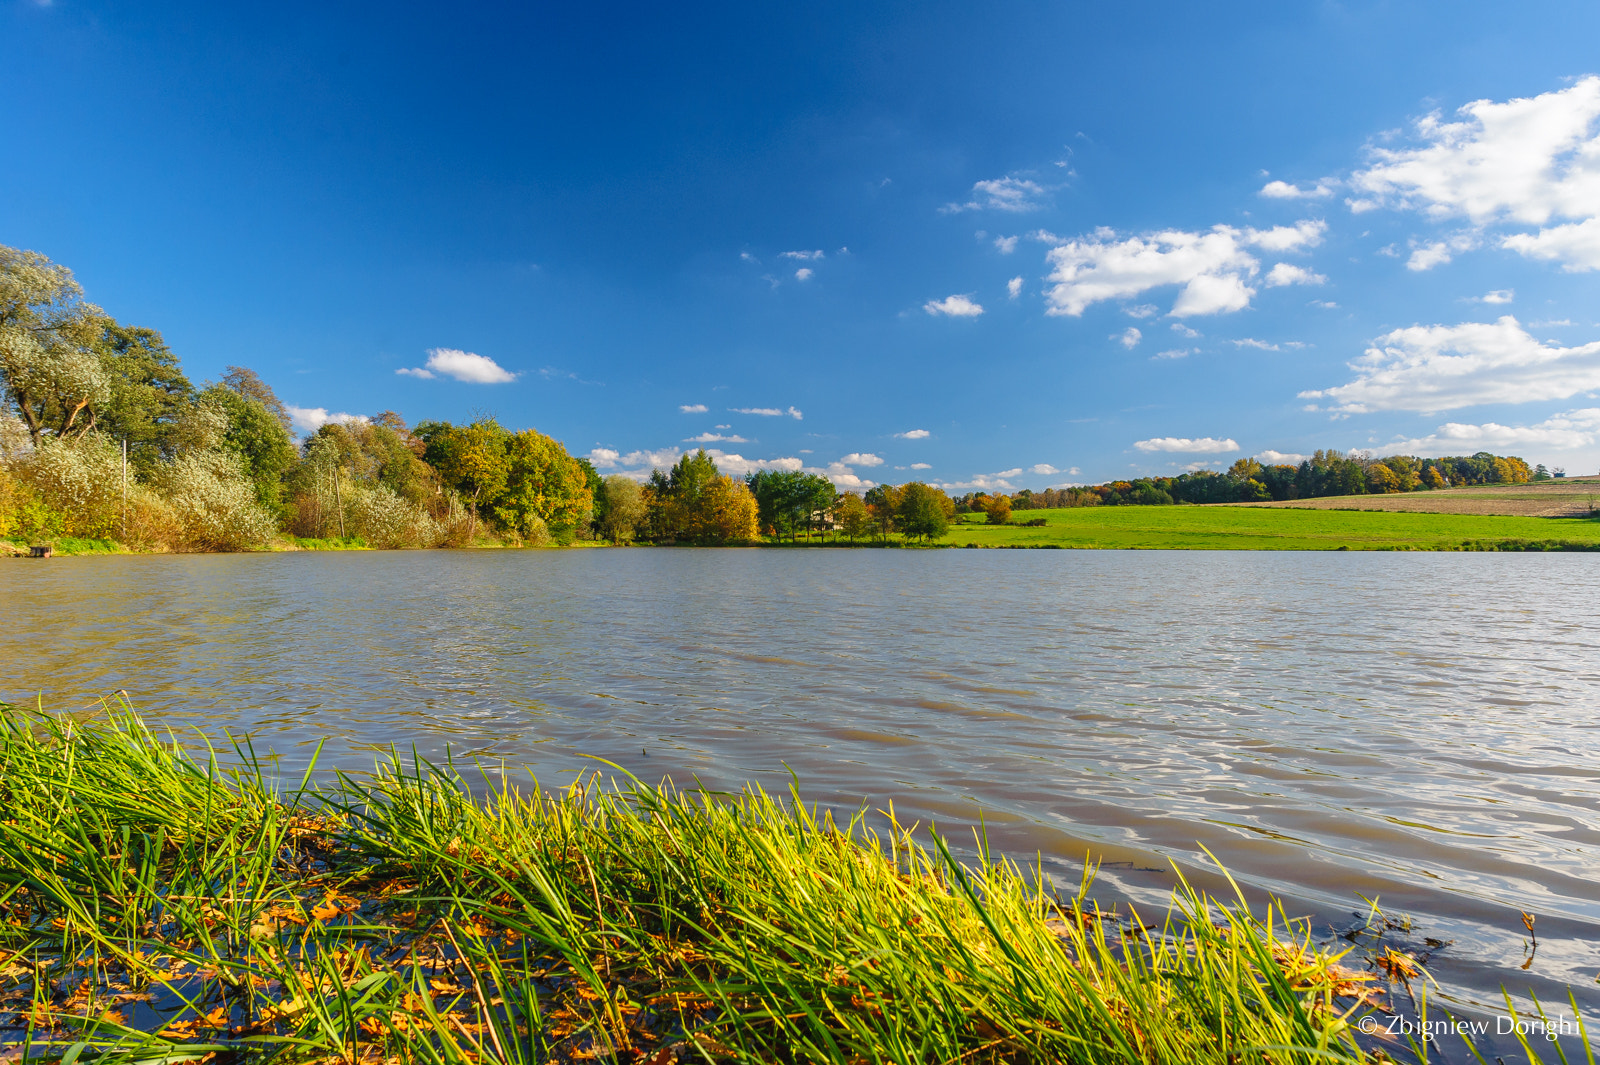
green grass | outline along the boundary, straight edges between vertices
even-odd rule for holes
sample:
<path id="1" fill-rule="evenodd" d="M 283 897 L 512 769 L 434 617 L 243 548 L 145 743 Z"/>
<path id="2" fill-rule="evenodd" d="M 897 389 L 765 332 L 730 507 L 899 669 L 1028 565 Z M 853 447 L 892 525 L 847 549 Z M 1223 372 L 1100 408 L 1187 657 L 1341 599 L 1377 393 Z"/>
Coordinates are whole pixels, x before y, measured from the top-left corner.
<path id="1" fill-rule="evenodd" d="M 340 538 L 336 537 L 320 538 L 300 537 L 285 535 L 280 538 L 287 545 L 289 550 L 326 551 L 369 550 L 369 545 L 360 537 Z"/>
<path id="2" fill-rule="evenodd" d="M 106 554 L 127 553 L 126 549 L 115 541 L 109 540 L 68 537 L 59 537 L 38 542 L 50 543 L 54 555 L 63 556 L 94 554 Z M 6 541 L 15 551 L 25 554 L 32 543 Z"/>
<path id="3" fill-rule="evenodd" d="M 937 833 L 920 835 L 889 818 L 882 835 L 754 789 L 732 796 L 593 782 L 553 795 L 493 786 L 476 799 L 452 768 L 392 760 L 320 790 L 275 787 L 244 742 L 196 759 L 124 709 L 87 722 L 0 708 L 0 1041 L 33 1060 L 169 1063 L 184 1061 L 527 1063 L 545 1061 L 673 1062 L 1190 1063 L 1372 1061 L 1351 1026 L 1383 992 L 1375 977 L 1343 967 L 1280 909 L 1209 898 L 1181 883 L 1169 912 L 1154 923 L 1094 904 L 1088 882 L 1064 899 L 1046 888 L 1039 873 L 987 853 L 963 865 Z"/>
<path id="4" fill-rule="evenodd" d="M 1045 527 L 953 525 L 943 542 L 956 546 L 1100 548 L 1246 550 L 1461 550 L 1600 549 L 1600 522 L 1592 519 L 1203 506 L 1124 506 L 1012 512 L 1014 523 L 1044 517 Z"/>

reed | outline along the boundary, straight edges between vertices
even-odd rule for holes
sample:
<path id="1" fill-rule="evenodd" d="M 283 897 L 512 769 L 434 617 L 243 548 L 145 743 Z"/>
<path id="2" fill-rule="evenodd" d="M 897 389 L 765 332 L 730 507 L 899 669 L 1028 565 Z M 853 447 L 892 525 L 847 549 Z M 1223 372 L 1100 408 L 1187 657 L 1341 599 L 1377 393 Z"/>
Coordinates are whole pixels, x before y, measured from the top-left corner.
<path id="1" fill-rule="evenodd" d="M 1091 900 L 1088 877 L 1069 898 L 1052 891 L 1041 873 L 980 849 L 975 861 L 958 862 L 945 839 L 888 818 L 878 830 L 754 788 L 732 796 L 592 778 L 559 793 L 514 788 L 486 775 L 476 798 L 456 767 L 391 756 L 368 774 L 337 773 L 323 786 L 274 782 L 243 738 L 194 753 L 152 731 L 125 706 L 82 722 L 0 706 L 0 1025 L 0 1040 L 43 1060 L 511 1063 L 577 1060 L 944 1063 L 1291 1062 L 1371 1059 L 1353 1025 L 1377 998 L 1374 978 L 1343 966 L 1273 904 L 1260 911 L 1180 885 L 1169 911 L 1151 924 L 1133 911 L 1103 911 Z"/>

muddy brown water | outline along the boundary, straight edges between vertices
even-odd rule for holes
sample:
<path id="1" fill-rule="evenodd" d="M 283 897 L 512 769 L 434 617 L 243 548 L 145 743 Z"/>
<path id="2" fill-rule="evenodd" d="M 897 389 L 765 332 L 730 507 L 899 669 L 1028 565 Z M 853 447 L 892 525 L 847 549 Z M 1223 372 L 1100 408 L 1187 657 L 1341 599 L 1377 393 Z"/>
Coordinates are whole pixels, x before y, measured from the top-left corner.
<path id="1" fill-rule="evenodd" d="M 148 717 L 181 728 L 247 731 L 293 773 L 321 740 L 326 764 L 365 768 L 384 746 L 524 765 L 552 788 L 607 758 L 644 778 L 733 789 L 750 780 L 785 789 L 792 769 L 806 798 L 849 810 L 864 802 L 966 839 L 981 817 L 992 844 L 1075 886 L 1086 854 L 1101 861 L 1100 890 L 1158 906 L 1173 885 L 1172 862 L 1210 887 L 1219 883 L 1204 846 L 1253 893 L 1273 893 L 1326 930 L 1351 925 L 1366 896 L 1411 923 L 1392 937 L 1406 949 L 1445 940 L 1430 964 L 1450 1004 L 1490 1016 L 1503 1011 L 1499 988 L 1564 1000 L 1569 985 L 1592 1022 L 1600 1005 L 1600 555 L 635 549 L 79 558 L 0 561 L 0 699 L 68 711 L 122 688 Z M 1539 945 L 1528 968 L 1522 911 L 1536 914 Z"/>

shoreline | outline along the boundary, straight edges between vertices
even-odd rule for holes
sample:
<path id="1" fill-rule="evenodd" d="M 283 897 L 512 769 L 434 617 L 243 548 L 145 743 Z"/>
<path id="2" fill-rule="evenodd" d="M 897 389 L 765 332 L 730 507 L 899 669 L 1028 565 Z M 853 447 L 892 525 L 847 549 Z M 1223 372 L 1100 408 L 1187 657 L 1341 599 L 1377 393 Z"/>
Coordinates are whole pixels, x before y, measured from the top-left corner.
<path id="1" fill-rule="evenodd" d="M 298 1045 L 288 1061 L 335 1054 L 346 1060 L 649 1060 L 887 1059 L 991 1061 L 1228 1061 L 1272 1047 L 1263 1060 L 1372 1060 L 1363 1017 L 1405 1015 L 1427 988 L 1420 959 L 1385 949 L 1363 971 L 1314 947 L 1310 933 L 1278 908 L 1204 896 L 1181 881 L 1169 912 L 1156 918 L 1095 904 L 1089 876 L 1070 898 L 1047 891 L 1035 871 L 982 850 L 975 864 L 961 864 L 940 837 L 890 823 L 882 834 L 754 788 L 723 796 L 590 779 L 557 795 L 501 789 L 475 800 L 454 768 L 386 760 L 371 773 L 339 773 L 329 789 L 275 787 L 243 740 L 201 762 L 159 737 L 125 707 L 79 721 L 0 707 L 0 779 L 13 808 L 0 830 L 0 877 L 11 915 L 0 942 L 34 960 L 0 977 L 17 1008 L 7 1040 L 56 1051 L 79 1045 L 123 1058 L 258 1054 Z"/>

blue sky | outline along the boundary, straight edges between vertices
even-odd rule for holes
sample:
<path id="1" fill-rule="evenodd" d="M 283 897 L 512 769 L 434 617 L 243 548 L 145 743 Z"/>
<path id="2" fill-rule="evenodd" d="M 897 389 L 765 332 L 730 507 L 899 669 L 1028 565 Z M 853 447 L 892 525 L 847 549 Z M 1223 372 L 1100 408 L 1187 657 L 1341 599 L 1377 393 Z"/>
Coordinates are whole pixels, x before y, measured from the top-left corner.
<path id="1" fill-rule="evenodd" d="M 703 443 L 734 473 L 765 465 L 824 469 L 846 487 L 920 477 L 959 489 L 1086 482 L 1335 447 L 1459 454 L 1485 448 L 1592 474 L 1600 460 L 1600 7 L 1584 4 L 1106 4 L 520 5 L 473 10 L 399 5 L 134 5 L 6 0 L 0 8 L 0 242 L 39 251 L 74 268 L 93 299 L 122 321 L 160 328 L 197 381 L 238 363 L 258 370 L 310 426 L 320 417 L 395 409 L 412 421 L 492 413 L 512 428 L 539 427 L 609 471 L 636 471 Z"/>

